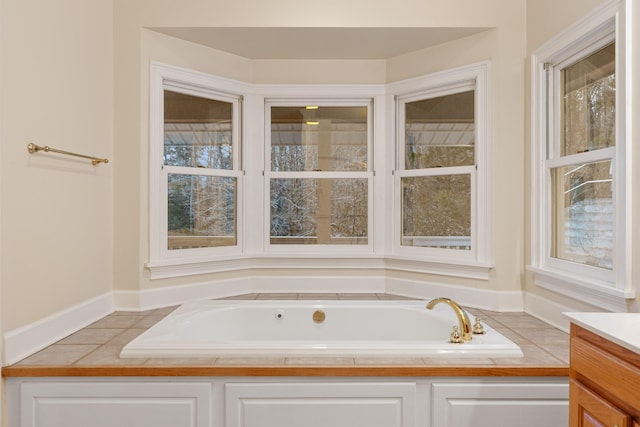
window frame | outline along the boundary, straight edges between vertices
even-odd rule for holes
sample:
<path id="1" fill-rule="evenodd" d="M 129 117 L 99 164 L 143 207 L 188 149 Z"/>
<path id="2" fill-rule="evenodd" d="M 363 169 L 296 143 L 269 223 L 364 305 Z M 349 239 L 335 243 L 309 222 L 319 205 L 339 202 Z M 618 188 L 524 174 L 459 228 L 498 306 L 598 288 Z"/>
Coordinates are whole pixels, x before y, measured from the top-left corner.
<path id="1" fill-rule="evenodd" d="M 489 107 L 490 103 L 488 86 L 489 62 L 483 62 L 411 80 L 400 86 L 394 88 L 395 111 L 396 121 L 393 180 L 394 198 L 393 208 L 394 212 L 392 247 L 395 254 L 404 257 L 429 259 L 437 263 L 471 267 L 491 268 L 491 229 L 489 172 L 490 170 L 489 157 Z M 447 176 L 461 175 L 470 175 L 471 185 L 471 250 L 465 250 L 428 247 L 406 246 L 401 244 L 402 234 L 402 178 L 418 176 Z M 475 151 L 475 165 L 422 169 L 405 169 L 404 162 L 405 137 L 404 116 L 406 103 L 460 93 L 474 91 Z"/>
<path id="2" fill-rule="evenodd" d="M 264 98 L 264 120 L 265 126 L 264 137 L 264 175 L 263 192 L 264 202 L 263 245 L 266 254 L 282 254 L 291 253 L 312 254 L 321 257 L 338 253 L 343 254 L 370 254 L 374 252 L 374 220 L 375 216 L 373 199 L 374 189 L 374 101 L 372 97 L 360 98 L 320 98 L 316 96 L 309 97 L 277 98 Z M 279 178 L 300 179 L 331 179 L 350 178 L 367 179 L 367 212 L 368 216 L 367 225 L 367 244 L 355 245 L 325 244 L 271 244 L 270 228 L 271 230 L 270 191 L 271 180 Z M 367 107 L 367 171 L 271 171 L 271 107 L 299 107 L 305 105 L 312 105 L 320 107 Z"/>
<path id="3" fill-rule="evenodd" d="M 626 89 L 627 65 L 625 59 L 626 27 L 624 17 L 624 5 L 617 0 L 606 3 L 543 45 L 531 55 L 532 98 L 531 121 L 532 176 L 531 185 L 531 265 L 527 267 L 533 274 L 534 283 L 538 286 L 603 308 L 618 310 L 626 308 L 626 299 L 634 298 L 635 294 L 627 267 L 629 263 L 629 238 L 626 232 L 629 227 L 630 218 L 627 212 L 628 172 L 625 159 L 630 157 L 630 146 L 626 144 L 628 105 Z M 579 163 L 590 163 L 611 159 L 613 184 L 614 222 L 613 269 L 609 270 L 551 257 L 552 231 L 552 203 L 551 170 L 558 167 Z M 560 101 L 558 80 L 562 69 L 614 41 L 616 53 L 616 146 L 586 152 L 560 156 Z"/>
<path id="4" fill-rule="evenodd" d="M 150 197 L 150 218 L 149 245 L 150 259 L 147 267 L 160 266 L 188 260 L 195 262 L 202 260 L 236 257 L 242 255 L 244 244 L 244 196 L 244 157 L 242 146 L 243 124 L 243 98 L 241 94 L 244 89 L 234 82 L 201 73 L 186 70 L 157 63 L 150 63 L 150 118 L 149 143 Z M 168 174 L 200 176 L 231 177 L 236 179 L 236 197 L 235 220 L 236 244 L 230 246 L 178 249 L 168 249 Z M 232 169 L 214 169 L 164 165 L 164 94 L 166 90 L 219 101 L 232 103 L 232 122 L 233 165 Z"/>
<path id="5" fill-rule="evenodd" d="M 392 247 L 393 221 L 398 218 L 394 210 L 394 175 L 395 104 L 394 96 L 422 90 L 426 87 L 454 85 L 462 81 L 474 81 L 481 93 L 482 105 L 476 105 L 484 118 L 475 128 L 487 142 L 489 131 L 489 61 L 388 84 L 318 85 L 281 84 L 271 85 L 246 83 L 152 61 L 150 66 L 149 121 L 149 226 L 148 230 L 149 258 L 145 265 L 151 280 L 221 272 L 268 268 L 387 270 L 408 271 L 487 281 L 492 266 L 489 261 L 490 248 L 489 193 L 489 156 L 487 143 L 480 155 L 477 184 L 481 198 L 478 209 L 482 218 L 479 229 L 486 234 L 482 251 L 485 256 L 474 259 L 427 258 L 419 254 L 394 251 Z M 297 103 L 310 99 L 326 102 L 342 101 L 371 103 L 369 167 L 365 174 L 369 174 L 369 239 L 367 245 L 314 245 L 304 252 L 294 248 L 267 248 L 268 230 L 264 189 L 266 176 L 265 133 L 265 100 L 292 101 Z M 160 216 L 167 202 L 160 199 L 163 152 L 162 138 L 163 134 L 162 118 L 164 82 L 213 91 L 219 94 L 243 94 L 242 131 L 245 149 L 242 153 L 241 195 L 237 212 L 242 223 L 237 247 L 224 247 L 199 252 L 187 249 L 172 257 L 163 257 L 162 246 L 167 243 L 158 238 L 163 226 Z M 326 246 L 321 252 L 319 246 Z"/>

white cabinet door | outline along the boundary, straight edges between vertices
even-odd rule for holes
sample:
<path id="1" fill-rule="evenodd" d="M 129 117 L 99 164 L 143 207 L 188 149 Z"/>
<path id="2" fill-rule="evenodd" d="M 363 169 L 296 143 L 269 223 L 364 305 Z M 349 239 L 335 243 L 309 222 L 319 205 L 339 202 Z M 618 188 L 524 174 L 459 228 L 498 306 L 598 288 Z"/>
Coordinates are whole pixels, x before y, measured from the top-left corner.
<path id="1" fill-rule="evenodd" d="M 362 383 L 284 383 L 227 383 L 225 389 L 226 427 L 352 427 L 356 426 L 377 427 L 415 427 L 415 400 L 416 382 Z"/>
<path id="2" fill-rule="evenodd" d="M 210 427 L 211 385 L 206 383 L 141 383 L 123 382 L 95 383 L 49 382 L 34 383 L 24 382 L 20 389 L 20 427 L 183 427 Z"/>
<path id="3" fill-rule="evenodd" d="M 569 402 L 568 383 L 548 384 L 523 382 L 519 383 L 491 384 L 481 383 L 432 383 L 432 427 L 492 427 L 499 426 L 522 427 L 564 427 L 568 425 Z"/>

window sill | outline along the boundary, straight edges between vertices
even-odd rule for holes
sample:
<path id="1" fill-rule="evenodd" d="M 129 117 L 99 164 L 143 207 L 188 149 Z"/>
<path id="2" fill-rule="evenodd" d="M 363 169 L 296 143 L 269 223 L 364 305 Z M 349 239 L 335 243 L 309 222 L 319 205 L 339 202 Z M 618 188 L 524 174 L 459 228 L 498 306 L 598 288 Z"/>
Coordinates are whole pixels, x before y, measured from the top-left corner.
<path id="1" fill-rule="evenodd" d="M 535 266 L 529 266 L 526 268 L 534 274 L 534 283 L 538 286 L 556 293 L 570 297 L 582 302 L 590 304 L 600 308 L 617 312 L 623 311 L 627 311 L 627 300 L 635 298 L 634 291 L 625 291 L 611 287 L 611 283 L 591 279 L 586 277 Z"/>
<path id="2" fill-rule="evenodd" d="M 240 257 L 188 259 L 178 259 L 147 263 L 145 267 L 150 271 L 150 280 L 179 277 L 202 274 L 258 269 L 334 269 L 391 270 L 424 273 L 481 280 L 488 280 L 491 265 L 463 261 L 414 259 L 405 257 L 393 256 L 388 257 L 374 256 L 343 256 L 339 257 L 297 254 L 278 254 L 273 256 L 261 255 Z"/>

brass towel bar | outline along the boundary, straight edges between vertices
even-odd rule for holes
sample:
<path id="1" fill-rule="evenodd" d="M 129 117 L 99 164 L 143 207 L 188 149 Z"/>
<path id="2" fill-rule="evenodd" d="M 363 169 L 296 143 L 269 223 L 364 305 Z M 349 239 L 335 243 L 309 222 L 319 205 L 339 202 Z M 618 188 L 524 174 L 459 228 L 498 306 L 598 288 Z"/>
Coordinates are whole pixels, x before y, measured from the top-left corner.
<path id="1" fill-rule="evenodd" d="M 52 148 L 48 146 L 39 146 L 30 142 L 27 147 L 30 154 L 32 154 L 39 151 L 50 152 L 66 155 L 72 156 L 79 157 L 91 160 L 91 161 L 94 166 L 103 163 L 108 163 L 108 159 L 94 157 L 75 153 L 57 149 Z"/>

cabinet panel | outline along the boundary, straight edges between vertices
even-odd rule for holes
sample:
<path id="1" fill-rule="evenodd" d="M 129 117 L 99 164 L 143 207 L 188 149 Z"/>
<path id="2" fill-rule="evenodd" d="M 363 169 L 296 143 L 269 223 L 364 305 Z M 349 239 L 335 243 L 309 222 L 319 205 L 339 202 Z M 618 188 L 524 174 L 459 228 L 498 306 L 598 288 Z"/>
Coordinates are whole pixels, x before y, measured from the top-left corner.
<path id="1" fill-rule="evenodd" d="M 24 383 L 21 387 L 20 427 L 111 427 L 115 426 L 124 427 L 208 427 L 210 423 L 211 388 L 209 384 L 195 383 L 89 383 L 48 382 L 46 383 Z"/>
<path id="2" fill-rule="evenodd" d="M 609 352 L 579 338 L 572 337 L 571 346 L 571 364 L 572 376 L 580 380 L 581 376 L 588 378 L 589 383 L 594 383 L 605 393 L 632 408 L 640 408 L 640 372 L 639 368 Z"/>
<path id="3" fill-rule="evenodd" d="M 570 427 L 628 427 L 632 424 L 629 416 L 597 395 L 590 391 L 577 381 L 571 379 L 570 386 L 570 398 L 571 402 L 570 417 Z"/>
<path id="4" fill-rule="evenodd" d="M 225 385 L 226 427 L 327 427 L 351 427 L 361 425 L 369 427 L 413 427 L 415 423 L 415 403 L 416 384 L 411 382 L 404 383 L 231 383 Z"/>
<path id="5" fill-rule="evenodd" d="M 479 427 L 495 427 L 496 425 L 526 427 L 566 427 L 568 423 L 569 392 L 567 384 L 539 384 L 525 383 L 503 384 L 465 383 L 456 384 L 436 383 L 432 385 L 432 426 Z"/>

